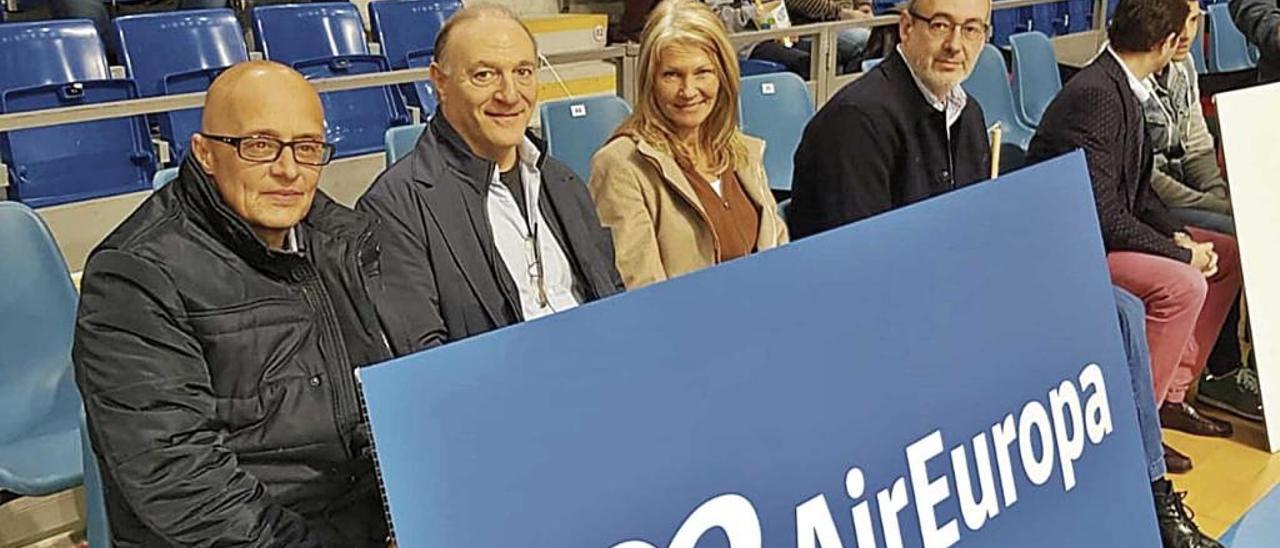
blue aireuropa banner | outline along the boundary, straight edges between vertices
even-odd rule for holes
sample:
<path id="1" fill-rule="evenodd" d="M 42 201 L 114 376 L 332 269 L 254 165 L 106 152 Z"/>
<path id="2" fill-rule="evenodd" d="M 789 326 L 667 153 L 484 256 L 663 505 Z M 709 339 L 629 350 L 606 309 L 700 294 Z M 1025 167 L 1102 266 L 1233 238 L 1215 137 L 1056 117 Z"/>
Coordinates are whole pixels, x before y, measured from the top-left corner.
<path id="1" fill-rule="evenodd" d="M 771 251 L 587 306 L 363 370 L 361 375 L 399 546 L 417 547 L 808 547 L 837 548 L 983 546 L 1004 547 L 1159 546 L 1111 289 L 1083 158 L 1079 153 Z"/>

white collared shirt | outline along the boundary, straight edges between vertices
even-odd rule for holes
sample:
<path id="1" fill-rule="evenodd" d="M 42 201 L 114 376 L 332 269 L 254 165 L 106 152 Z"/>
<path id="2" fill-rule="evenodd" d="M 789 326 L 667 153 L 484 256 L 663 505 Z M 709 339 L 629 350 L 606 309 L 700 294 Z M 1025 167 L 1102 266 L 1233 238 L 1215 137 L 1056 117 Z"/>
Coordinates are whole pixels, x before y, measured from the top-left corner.
<path id="1" fill-rule="evenodd" d="M 959 84 L 950 89 L 945 97 L 939 98 L 934 95 L 917 75 L 914 69 L 902 51 L 901 44 L 897 48 L 898 54 L 903 58 L 915 83 L 925 99 L 934 109 L 945 113 L 948 136 L 951 128 L 961 115 L 967 104 L 968 95 Z"/>
<path id="2" fill-rule="evenodd" d="M 1119 65 L 1125 73 L 1130 87 L 1140 103 L 1146 103 L 1150 98 L 1152 94 L 1152 90 L 1143 81 L 1138 79 L 1124 62 L 1108 43 L 1104 47 L 1106 53 L 1110 54 Z"/>
<path id="3" fill-rule="evenodd" d="M 291 227 L 285 238 L 283 250 L 288 253 L 299 253 L 301 250 L 300 243 L 297 238 L 296 227 Z"/>
<path id="4" fill-rule="evenodd" d="M 530 320 L 576 307 L 582 300 L 574 294 L 572 269 L 561 245 L 541 213 L 539 206 L 541 175 L 538 165 L 540 151 L 527 137 L 517 150 L 517 168 L 520 172 L 527 208 L 532 222 L 526 219 L 509 188 L 501 182 L 499 169 L 495 166 L 491 177 L 486 200 L 486 207 L 495 245 L 507 270 L 518 289 L 523 319 Z M 539 267 L 542 275 L 541 285 L 537 279 Z M 545 294 L 545 299 L 541 298 L 539 284 Z"/>

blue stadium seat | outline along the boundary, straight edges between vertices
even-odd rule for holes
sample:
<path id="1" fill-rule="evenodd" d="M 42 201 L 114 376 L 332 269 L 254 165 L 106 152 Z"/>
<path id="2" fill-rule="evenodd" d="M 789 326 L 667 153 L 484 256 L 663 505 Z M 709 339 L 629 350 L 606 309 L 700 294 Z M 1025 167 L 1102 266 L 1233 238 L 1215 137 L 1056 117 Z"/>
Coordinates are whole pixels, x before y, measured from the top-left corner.
<path id="1" fill-rule="evenodd" d="M 152 187 L 154 190 L 158 190 L 162 188 L 170 182 L 178 177 L 180 168 L 178 167 L 173 167 L 169 168 L 157 170 L 152 180 Z"/>
<path id="2" fill-rule="evenodd" d="M 252 9 L 252 20 L 257 43 L 265 58 L 288 64 L 343 55 L 369 54 L 363 24 L 356 6 L 348 2 L 320 2 L 313 3 L 258 6 Z"/>
<path id="3" fill-rule="evenodd" d="M 460 4 L 435 0 L 400 0 L 396 1 L 377 1 L 369 4 L 370 23 L 373 33 L 377 38 L 383 53 L 392 69 L 423 68 L 429 66 L 433 53 L 435 39 L 445 21 L 460 8 Z M 410 103 L 421 108 L 425 117 L 434 111 L 436 104 L 435 94 L 428 81 L 423 80 L 404 87 L 403 92 Z"/>
<path id="4" fill-rule="evenodd" d="M 1003 57 L 995 46 L 986 44 L 972 73 L 963 84 L 964 89 L 977 100 L 982 107 L 985 117 L 985 123 L 989 126 L 999 122 L 1003 130 L 1003 141 L 1014 145 L 1025 151 L 1035 131 L 1026 125 L 1018 116 Z"/>
<path id="5" fill-rule="evenodd" d="M 253 8 L 253 23 L 257 39 L 266 58 L 289 64 L 310 79 L 389 71 L 386 58 L 369 54 L 360 17 L 354 4 L 343 2 L 264 6 Z M 337 158 L 384 151 L 384 134 L 388 128 L 409 123 L 409 117 L 399 92 L 392 86 L 323 93 L 326 122 L 326 139 L 337 147 Z"/>
<path id="6" fill-rule="evenodd" d="M 1055 36 L 1069 33 L 1068 24 L 1069 16 L 1067 10 L 1068 2 L 1056 2 L 1031 6 L 1032 17 L 1030 26 L 1030 30 L 1040 32 L 1048 36 Z"/>
<path id="7" fill-rule="evenodd" d="M 1198 74 L 1205 74 L 1208 72 L 1205 58 L 1204 45 L 1204 40 L 1203 36 L 1199 36 L 1192 40 L 1190 47 L 1190 52 L 1193 64 Z"/>
<path id="8" fill-rule="evenodd" d="M 79 427 L 83 458 L 83 481 L 85 497 L 85 511 L 86 533 L 89 548 L 111 548 L 112 544 L 111 540 L 110 527 L 105 505 L 105 498 L 100 471 L 91 443 L 83 410 L 81 410 Z"/>
<path id="9" fill-rule="evenodd" d="M 996 2 L 993 6 L 992 19 L 992 42 L 1000 46 L 1007 46 L 1009 36 L 1016 33 L 1029 31 L 1033 24 L 1033 17 L 1031 8 L 1027 7 L 1011 8 L 1000 8 L 1000 2 Z"/>
<path id="10" fill-rule="evenodd" d="M 1236 28 L 1232 20 L 1226 4 L 1214 4 L 1209 6 L 1207 15 L 1209 39 L 1207 51 L 1207 61 L 1208 69 L 1212 72 L 1230 72 L 1250 69 L 1256 66 L 1250 57 L 1246 40 L 1242 33 Z"/>
<path id="11" fill-rule="evenodd" d="M 610 95 L 581 98 L 571 98 L 542 104 L 540 108 L 541 123 L 549 154 L 564 163 L 585 181 L 589 178 L 591 158 L 612 134 L 618 126 L 631 112 L 630 106 L 620 97 Z"/>
<path id="12" fill-rule="evenodd" d="M 387 130 L 385 137 L 386 153 L 386 165 L 390 166 L 406 155 L 412 150 L 425 128 L 427 124 L 415 124 L 413 125 L 395 127 Z"/>
<path id="13" fill-rule="evenodd" d="M 786 72 L 785 66 L 780 63 L 759 59 L 739 59 L 740 76 L 748 76 L 781 72 Z"/>
<path id="14" fill-rule="evenodd" d="M 433 84 L 429 81 L 419 81 L 413 83 L 410 92 L 405 95 L 412 98 L 411 102 L 420 108 L 421 118 L 426 120 L 433 116 L 438 104 L 437 94 Z M 429 67 L 433 59 L 432 55 L 414 55 L 409 58 L 408 68 L 425 68 Z"/>
<path id="15" fill-rule="evenodd" d="M 248 59 L 242 30 L 233 11 L 225 9 L 179 11 L 127 16 L 114 19 L 114 28 L 122 53 L 122 60 L 128 74 L 136 83 L 140 95 L 146 97 L 207 90 L 209 84 L 225 68 Z M 171 144 L 174 158 L 179 161 L 186 152 L 191 134 L 199 131 L 202 108 L 157 114 L 161 136 Z"/>
<path id="16" fill-rule="evenodd" d="M 0 317 L 0 372 L 0 489 L 27 496 L 47 495 L 79 485 L 82 480 L 81 441 L 78 429 L 80 401 L 74 379 L 71 354 L 77 299 L 65 262 L 48 228 L 34 211 L 18 202 L 0 202 L 0 258 L 0 309 L 5 312 Z"/>
<path id="17" fill-rule="evenodd" d="M 13 131 L 0 136 L 0 154 L 9 168 L 10 183 L 9 196 L 33 207 L 40 207 L 104 196 L 148 189 L 156 164 L 144 115 Z M 92 80 L 88 81 L 22 88 L 0 92 L 0 114 L 95 104 L 137 98 L 133 83 L 127 80 Z"/>
<path id="18" fill-rule="evenodd" d="M 37 207 L 144 189 L 148 186 L 155 163 L 144 116 L 132 117 L 13 131 L 0 135 L 0 158 L 8 167 L 10 182 L 9 197 Z M 104 49 L 90 20 L 71 20 L 0 25 L 0 114 L 100 103 L 138 97 L 133 82 L 126 80 L 110 80 Z"/>
<path id="19" fill-rule="evenodd" d="M 1066 13 L 1067 33 L 1074 33 L 1086 31 L 1092 29 L 1093 4 L 1093 0 L 1068 0 L 1067 4 L 1065 8 Z"/>
<path id="20" fill-rule="evenodd" d="M 779 73 L 742 78 L 739 105 L 742 131 L 747 134 L 765 140 L 766 144 L 764 163 L 770 187 L 775 190 L 790 191 L 793 172 L 793 157 L 803 134 L 805 126 L 814 113 L 814 105 L 805 82 L 792 73 Z"/>
<path id="21" fill-rule="evenodd" d="M 377 37 L 383 53 L 394 70 L 408 67 L 409 58 L 413 55 L 430 55 L 433 51 L 436 37 L 446 21 L 461 5 L 450 3 L 441 3 L 434 0 L 400 0 L 372 2 L 369 7 L 370 24 L 373 34 Z"/>
<path id="22" fill-rule="evenodd" d="M 8 23 L 0 27 L 0 87 L 0 91 L 24 87 L 55 84 L 64 84 L 79 81 L 109 79 L 110 75 L 102 43 L 91 21 L 87 19 L 75 19 L 24 23 Z"/>
<path id="23" fill-rule="evenodd" d="M 1055 53 L 1048 37 L 1038 32 L 1016 34 L 1010 37 L 1012 49 L 1013 75 L 1013 86 L 1015 101 L 1020 118 L 1033 127 L 1037 126 L 1047 106 L 1061 89 L 1062 84 Z"/>

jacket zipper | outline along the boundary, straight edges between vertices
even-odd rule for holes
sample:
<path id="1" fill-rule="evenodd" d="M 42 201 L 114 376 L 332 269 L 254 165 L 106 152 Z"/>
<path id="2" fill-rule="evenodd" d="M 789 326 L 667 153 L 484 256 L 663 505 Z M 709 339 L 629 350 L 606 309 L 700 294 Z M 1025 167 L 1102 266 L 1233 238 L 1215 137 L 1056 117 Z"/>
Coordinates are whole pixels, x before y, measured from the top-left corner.
<path id="1" fill-rule="evenodd" d="M 353 419 L 361 414 L 356 403 L 351 400 L 355 389 L 351 364 L 334 318 L 336 314 L 323 287 L 316 288 L 318 278 L 314 276 L 303 284 L 303 292 L 310 305 L 322 315 L 321 336 L 322 344 L 331 354 L 330 363 L 336 362 L 340 367 L 326 367 L 333 385 L 331 389 L 337 409 L 335 420 L 337 424 L 344 451 L 349 460 L 353 457 L 348 439 L 348 434 L 354 426 Z"/>

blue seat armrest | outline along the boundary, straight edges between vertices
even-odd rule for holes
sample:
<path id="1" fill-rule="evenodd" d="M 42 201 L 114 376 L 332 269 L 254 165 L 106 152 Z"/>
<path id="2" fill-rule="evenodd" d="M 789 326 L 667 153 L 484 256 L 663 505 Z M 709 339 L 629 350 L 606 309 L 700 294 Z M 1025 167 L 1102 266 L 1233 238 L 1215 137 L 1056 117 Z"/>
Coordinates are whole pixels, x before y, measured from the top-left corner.
<path id="1" fill-rule="evenodd" d="M 175 92 L 182 93 L 192 92 L 190 90 L 178 89 L 174 89 L 177 83 L 191 80 L 197 78 L 210 82 L 214 79 L 229 67 L 220 67 L 218 68 L 196 69 L 185 71 L 170 73 L 164 75 L 161 83 L 161 89 L 162 93 L 167 95 Z"/>
<path id="2" fill-rule="evenodd" d="M 48 91 L 54 91 L 62 102 L 67 103 L 62 106 L 72 106 L 84 97 L 86 89 L 118 89 L 124 91 L 124 99 L 134 99 L 138 97 L 136 85 L 132 79 L 101 79 L 99 80 L 87 80 L 67 83 L 47 84 L 14 88 L 0 91 L 0 113 L 11 113 L 9 103 L 16 97 L 35 94 Z M 13 111 L 20 112 L 28 109 Z"/>
<path id="3" fill-rule="evenodd" d="M 409 51 L 405 55 L 405 60 L 408 66 L 413 66 L 413 60 L 420 58 L 431 58 L 434 54 L 434 48 L 427 48 L 423 49 L 418 49 Z"/>
<path id="4" fill-rule="evenodd" d="M 339 55 L 303 60 L 292 63 L 293 68 L 300 71 L 307 68 L 321 66 L 327 66 L 336 72 L 341 72 L 344 68 L 349 66 L 354 63 L 376 63 L 381 71 L 389 71 L 389 64 L 385 58 L 379 55 L 365 54 L 350 54 L 348 55 Z"/>

